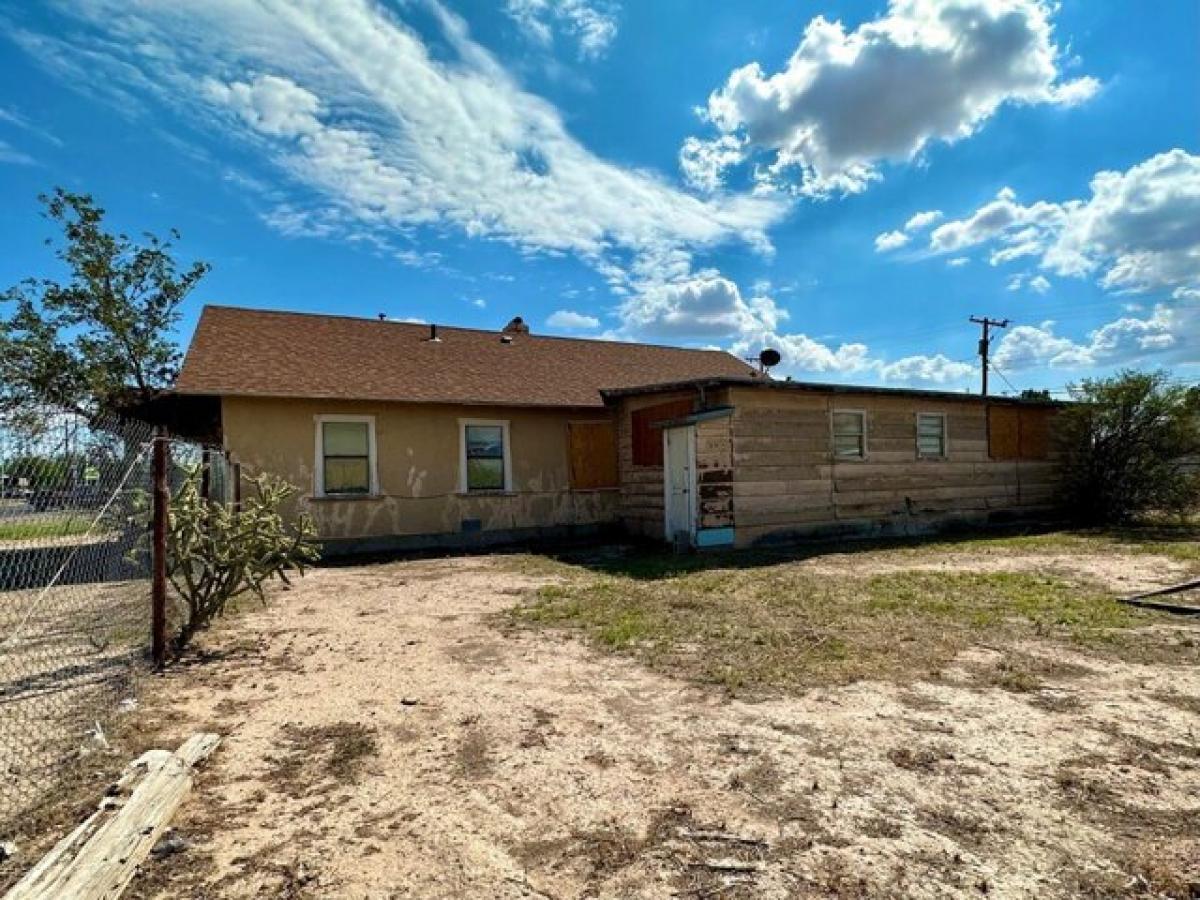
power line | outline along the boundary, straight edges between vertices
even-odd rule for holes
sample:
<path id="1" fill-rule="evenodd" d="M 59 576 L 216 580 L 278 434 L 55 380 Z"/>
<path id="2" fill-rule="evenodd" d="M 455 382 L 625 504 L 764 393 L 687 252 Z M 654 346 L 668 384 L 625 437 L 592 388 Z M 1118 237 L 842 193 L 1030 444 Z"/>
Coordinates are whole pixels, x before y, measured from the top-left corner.
<path id="1" fill-rule="evenodd" d="M 995 371 L 1014 394 L 1019 394 L 1019 392 L 999 367 L 993 362 L 990 367 Z"/>

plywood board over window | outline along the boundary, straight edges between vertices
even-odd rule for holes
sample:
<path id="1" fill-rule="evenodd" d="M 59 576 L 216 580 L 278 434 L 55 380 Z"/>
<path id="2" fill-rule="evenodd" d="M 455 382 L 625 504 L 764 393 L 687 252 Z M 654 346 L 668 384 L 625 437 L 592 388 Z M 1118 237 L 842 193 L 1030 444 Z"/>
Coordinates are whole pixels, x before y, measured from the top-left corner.
<path id="1" fill-rule="evenodd" d="M 1019 453 L 1022 459 L 1031 460 L 1045 460 L 1049 454 L 1049 421 L 1052 411 L 1042 408 L 1020 409 Z"/>
<path id="2" fill-rule="evenodd" d="M 614 426 L 610 421 L 597 422 L 573 422 L 568 424 L 571 489 L 580 490 L 595 490 L 619 486 L 617 448 Z"/>
<path id="3" fill-rule="evenodd" d="M 656 467 L 661 468 L 663 464 L 663 438 L 661 429 L 653 427 L 656 423 L 686 416 L 692 412 L 692 400 L 682 399 L 636 410 L 631 414 L 632 460 L 634 466 Z"/>
<path id="4" fill-rule="evenodd" d="M 1052 410 L 1041 408 L 1023 408 L 1012 406 L 989 406 L 988 411 L 988 427 L 989 455 L 996 460 L 1039 460 L 1047 458 L 1049 449 L 1049 418 Z"/>

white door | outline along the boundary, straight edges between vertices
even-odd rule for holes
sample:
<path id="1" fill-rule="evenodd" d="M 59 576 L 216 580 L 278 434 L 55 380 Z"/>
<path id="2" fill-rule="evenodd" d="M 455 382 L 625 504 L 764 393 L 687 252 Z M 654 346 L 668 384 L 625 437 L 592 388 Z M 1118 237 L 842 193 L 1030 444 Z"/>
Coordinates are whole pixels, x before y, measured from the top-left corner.
<path id="1" fill-rule="evenodd" d="M 664 429 L 665 537 L 671 544 L 680 541 L 690 545 L 694 536 L 695 511 L 694 472 L 694 447 L 695 431 L 693 426 Z"/>

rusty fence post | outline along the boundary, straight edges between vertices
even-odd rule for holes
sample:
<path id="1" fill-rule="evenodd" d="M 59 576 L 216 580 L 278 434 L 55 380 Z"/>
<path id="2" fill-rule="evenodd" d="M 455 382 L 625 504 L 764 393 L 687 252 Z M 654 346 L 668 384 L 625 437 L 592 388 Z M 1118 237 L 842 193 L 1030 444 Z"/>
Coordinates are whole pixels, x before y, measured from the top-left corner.
<path id="1" fill-rule="evenodd" d="M 208 502 L 211 498 L 211 452 L 207 447 L 202 450 L 201 465 L 201 473 L 200 496 L 202 500 Z"/>
<path id="2" fill-rule="evenodd" d="M 151 596 L 152 656 L 156 668 L 163 668 L 166 658 L 167 636 L 166 607 L 167 579 L 166 540 L 169 505 L 168 471 L 169 463 L 169 445 L 165 429 L 159 427 L 153 439 L 153 508 L 152 531 L 152 575 Z"/>

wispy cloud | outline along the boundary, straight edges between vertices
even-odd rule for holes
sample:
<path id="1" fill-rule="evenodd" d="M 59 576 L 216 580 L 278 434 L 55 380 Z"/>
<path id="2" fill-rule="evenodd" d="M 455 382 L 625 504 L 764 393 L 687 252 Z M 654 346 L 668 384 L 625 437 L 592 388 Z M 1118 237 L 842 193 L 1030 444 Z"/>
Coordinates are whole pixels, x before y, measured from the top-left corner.
<path id="1" fill-rule="evenodd" d="M 0 124 L 8 125 L 21 130 L 57 147 L 63 146 L 63 141 L 47 129 L 32 121 L 12 108 L 0 107 Z"/>
<path id="2" fill-rule="evenodd" d="M 0 163 L 14 164 L 19 165 L 36 165 L 37 161 L 31 156 L 14 148 L 0 139 Z"/>
<path id="3" fill-rule="evenodd" d="M 786 202 L 744 194 L 705 200 L 674 187 L 661 177 L 599 158 L 570 134 L 554 106 L 522 88 L 468 32 L 465 22 L 432 1 L 426 4 L 451 52 L 434 55 L 418 31 L 392 11 L 370 0 L 274 2 L 270 0 L 184 0 L 168 4 L 129 4 L 119 0 L 85 0 L 61 6 L 65 14 L 87 26 L 51 36 L 26 32 L 22 44 L 51 69 L 78 78 L 76 59 L 98 71 L 86 80 L 119 104 L 128 95 L 171 106 L 210 134 L 239 139 L 281 170 L 293 193 L 267 220 L 290 233 L 409 235 L 423 228 L 510 243 L 529 253 L 573 253 L 604 274 L 619 291 L 653 271 L 656 261 L 738 240 L 766 250 L 768 229 L 788 211 Z"/>
<path id="4" fill-rule="evenodd" d="M 609 0 L 506 0 L 505 11 L 532 39 L 544 45 L 551 44 L 557 31 L 577 44 L 579 55 L 583 58 L 595 58 L 604 54 L 617 35 L 619 6 Z"/>

